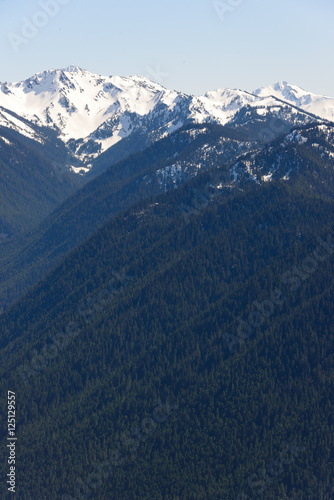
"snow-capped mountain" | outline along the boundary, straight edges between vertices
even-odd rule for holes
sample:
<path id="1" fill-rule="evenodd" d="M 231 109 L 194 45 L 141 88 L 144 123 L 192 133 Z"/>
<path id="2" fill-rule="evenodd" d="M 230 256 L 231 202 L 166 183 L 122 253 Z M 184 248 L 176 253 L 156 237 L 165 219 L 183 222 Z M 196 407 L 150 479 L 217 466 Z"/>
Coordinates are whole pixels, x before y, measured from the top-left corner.
<path id="1" fill-rule="evenodd" d="M 240 126 L 252 120 L 263 120 L 268 114 L 291 124 L 300 124 L 315 120 L 308 113 L 315 113 L 316 106 L 322 118 L 331 119 L 331 106 L 334 115 L 334 104 L 322 97 L 309 94 L 310 104 L 300 88 L 290 86 L 299 97 L 293 100 L 294 94 L 292 90 L 277 91 L 277 96 L 269 87 L 253 93 L 237 90 L 218 90 L 209 92 L 203 96 L 189 96 L 183 93 L 169 90 L 160 85 L 140 76 L 126 77 L 97 75 L 74 66 L 65 69 L 46 71 L 21 82 L 0 84 L 0 104 L 2 108 L 0 118 L 0 126 L 21 128 L 23 134 L 33 136 L 29 122 L 40 127 L 48 127 L 55 130 L 66 147 L 68 152 L 64 162 L 73 171 L 83 173 L 92 169 L 98 158 L 100 171 L 125 156 L 142 148 L 187 124 L 211 122 L 226 125 Z M 22 118 L 23 122 L 17 123 L 11 112 Z M 327 114 L 323 112 L 327 108 Z"/>
<path id="2" fill-rule="evenodd" d="M 273 96 L 277 98 L 293 104 L 299 108 L 329 121 L 334 121 L 334 98 L 315 94 L 304 90 L 297 86 L 289 84 L 284 80 L 273 85 L 261 88 L 254 91 L 254 94 L 261 97 Z"/>

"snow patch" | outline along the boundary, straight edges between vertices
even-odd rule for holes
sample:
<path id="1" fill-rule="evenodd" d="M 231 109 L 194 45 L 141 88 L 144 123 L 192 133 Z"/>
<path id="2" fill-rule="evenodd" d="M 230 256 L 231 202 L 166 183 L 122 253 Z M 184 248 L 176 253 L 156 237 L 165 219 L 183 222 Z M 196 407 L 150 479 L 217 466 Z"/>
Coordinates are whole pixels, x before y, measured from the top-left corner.
<path id="1" fill-rule="evenodd" d="M 13 145 L 13 143 L 6 138 L 0 136 L 0 139 L 6 143 L 8 145 Z"/>

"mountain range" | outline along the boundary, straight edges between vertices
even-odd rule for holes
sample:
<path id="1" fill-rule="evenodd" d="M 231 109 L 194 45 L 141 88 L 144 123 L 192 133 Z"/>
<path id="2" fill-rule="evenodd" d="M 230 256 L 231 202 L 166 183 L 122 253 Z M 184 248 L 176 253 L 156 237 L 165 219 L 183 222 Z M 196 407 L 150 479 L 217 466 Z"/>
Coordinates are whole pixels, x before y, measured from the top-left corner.
<path id="1" fill-rule="evenodd" d="M 330 500 L 334 499 L 333 367 L 334 143 L 333 98 L 313 95 L 285 82 L 251 92 L 219 89 L 199 98 L 168 90 L 142 77 L 102 77 L 74 67 L 48 71 L 22 82 L 0 85 L 0 399 L 5 409 L 9 390 L 17 399 L 17 498 L 49 500 L 97 499 L 212 500 L 291 499 Z M 0 447 L 7 458 L 7 423 L 2 419 Z M 0 461 L 2 478 L 8 474 L 7 460 Z M 5 482 L 0 497 L 8 498 Z"/>
<path id="2" fill-rule="evenodd" d="M 65 146 L 66 153 L 53 161 L 65 163 L 69 170 L 82 175 L 89 172 L 94 175 L 129 154 L 140 150 L 157 140 L 188 124 L 214 123 L 224 125 L 243 126 L 248 116 L 256 116 L 263 121 L 268 115 L 293 125 L 313 122 L 316 118 L 326 121 L 334 121 L 334 99 L 313 94 L 293 85 L 283 82 L 251 92 L 239 90 L 220 89 L 209 92 L 202 96 L 193 96 L 170 90 L 141 76 L 124 77 L 116 76 L 109 77 L 93 74 L 74 65 L 65 69 L 44 71 L 22 82 L 0 84 L 0 126 L 16 130 L 21 134 L 43 144 L 45 139 L 35 126 L 52 129 Z"/>
<path id="3" fill-rule="evenodd" d="M 1 241 L 17 233 L 30 230 L 80 187 L 113 166 L 134 154 L 142 152 L 152 144 L 184 128 L 195 126 L 216 125 L 237 132 L 237 140 L 231 141 L 226 136 L 223 144 L 215 146 L 215 154 L 231 160 L 250 150 L 258 151 L 276 138 L 291 133 L 295 128 L 309 125 L 330 126 L 334 111 L 334 98 L 316 95 L 284 82 L 250 92 L 239 90 L 221 89 L 209 92 L 202 96 L 193 96 L 170 90 L 143 77 L 100 76 L 74 66 L 65 69 L 44 71 L 22 82 L 0 83 L 0 148 L 2 163 L 0 178 L 2 186 L 2 198 L 0 202 L 0 227 Z M 162 183 L 168 184 L 169 171 L 175 179 L 179 176 L 180 166 L 177 160 L 164 167 L 159 174 Z M 213 155 L 212 151 L 203 152 L 204 156 Z M 197 171 L 205 162 L 197 164 Z"/>
<path id="4" fill-rule="evenodd" d="M 2 85 L 0 94 L 1 114 L 0 139 L 2 195 L 0 205 L 0 289 L 1 309 L 5 309 L 63 258 L 69 252 L 115 215 L 139 200 L 175 189 L 211 169 L 218 169 L 225 174 L 212 183 L 227 194 L 247 188 L 249 184 L 261 185 L 272 181 L 297 182 L 299 175 L 308 176 L 310 186 L 323 195 L 331 197 L 333 193 L 334 126 L 328 119 L 333 108 L 333 99 L 310 94 L 285 82 L 250 93 L 236 90 L 217 90 L 199 98 L 167 90 L 142 77 L 101 77 L 75 67 L 64 70 L 50 70 L 23 82 Z M 93 157 L 76 146 L 89 143 L 99 146 Z M 83 170 L 72 165 L 78 161 L 86 166 Z M 109 132 L 101 138 L 102 129 Z"/>

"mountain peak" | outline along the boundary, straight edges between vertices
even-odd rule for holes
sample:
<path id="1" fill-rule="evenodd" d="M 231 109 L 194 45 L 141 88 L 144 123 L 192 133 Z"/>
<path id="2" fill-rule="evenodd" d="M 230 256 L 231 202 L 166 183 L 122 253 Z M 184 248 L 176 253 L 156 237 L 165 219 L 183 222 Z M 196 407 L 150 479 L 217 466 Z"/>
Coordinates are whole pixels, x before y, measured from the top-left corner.
<path id="1" fill-rule="evenodd" d="M 288 81 L 282 80 L 278 82 L 273 86 L 276 88 L 285 88 L 291 85 L 287 82 Z"/>
<path id="2" fill-rule="evenodd" d="M 255 96 L 264 97 L 272 96 L 292 104 L 308 112 L 330 121 L 334 121 L 334 98 L 316 94 L 309 92 L 298 86 L 285 81 L 281 81 L 271 85 L 260 88 L 253 92 Z"/>
<path id="3" fill-rule="evenodd" d="M 299 87 L 291 84 L 284 80 L 275 83 L 271 85 L 265 86 L 257 89 L 252 93 L 258 96 L 263 97 L 271 95 L 277 97 L 282 98 L 283 95 L 287 95 L 291 92 L 295 93 L 299 91 L 304 93 L 305 91 Z"/>
<path id="4" fill-rule="evenodd" d="M 74 65 L 71 65 L 66 68 L 62 69 L 63 72 L 69 72 L 74 73 L 85 72 L 85 70 L 78 66 Z"/>

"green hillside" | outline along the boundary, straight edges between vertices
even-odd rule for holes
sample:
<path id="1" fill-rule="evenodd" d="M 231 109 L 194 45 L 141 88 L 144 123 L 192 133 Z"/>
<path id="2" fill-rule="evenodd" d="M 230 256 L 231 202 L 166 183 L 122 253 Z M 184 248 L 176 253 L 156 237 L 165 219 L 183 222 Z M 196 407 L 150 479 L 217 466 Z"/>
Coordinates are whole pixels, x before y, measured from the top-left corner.
<path id="1" fill-rule="evenodd" d="M 44 220 L 34 228 L 2 244 L 0 248 L 0 311 L 4 310 L 47 273 L 71 250 L 91 235 L 114 215 L 129 207 L 140 200 L 174 188 L 174 182 L 168 177 L 163 185 L 160 181 L 155 172 L 166 167 L 175 159 L 186 164 L 177 182 L 183 184 L 197 173 L 199 163 L 203 171 L 218 164 L 231 163 L 239 153 L 253 146 L 243 134 L 221 126 L 207 125 L 205 126 L 193 126 L 181 130 L 167 137 L 145 150 L 111 167 L 107 171 L 85 185 L 66 200 L 48 216 L 44 212 Z M 202 151 L 205 144 L 214 147 L 212 152 Z M 228 146 L 221 151 L 220 141 L 228 141 Z M 27 196 L 31 199 L 33 194 L 28 191 Z M 215 151 L 219 147 L 220 155 Z"/>
<path id="2" fill-rule="evenodd" d="M 204 175 L 179 189 L 139 203 L 115 217 L 71 253 L 53 271 L 1 317 L 1 378 L 3 405 L 8 390 L 17 392 L 18 497 L 26 499 L 90 498 L 103 499 L 251 499 L 259 496 L 270 500 L 333 499 L 333 323 L 332 318 L 334 234 L 332 201 L 315 195 L 300 178 L 298 185 L 276 182 L 261 187 L 255 186 L 228 196 L 216 194 L 204 202 L 194 204 L 194 193 L 205 191 L 207 179 Z M 3 444 L 5 448 L 6 426 L 2 426 Z"/>
<path id="3" fill-rule="evenodd" d="M 9 237 L 20 233 L 29 231 L 39 223 L 61 203 L 83 185 L 83 179 L 62 167 L 62 161 L 65 156 L 65 147 L 56 137 L 54 132 L 30 125 L 36 129 L 36 135 L 40 136 L 41 143 L 26 137 L 5 127 L 0 127 L 0 183 L 1 187 L 0 208 L 0 233 Z"/>

